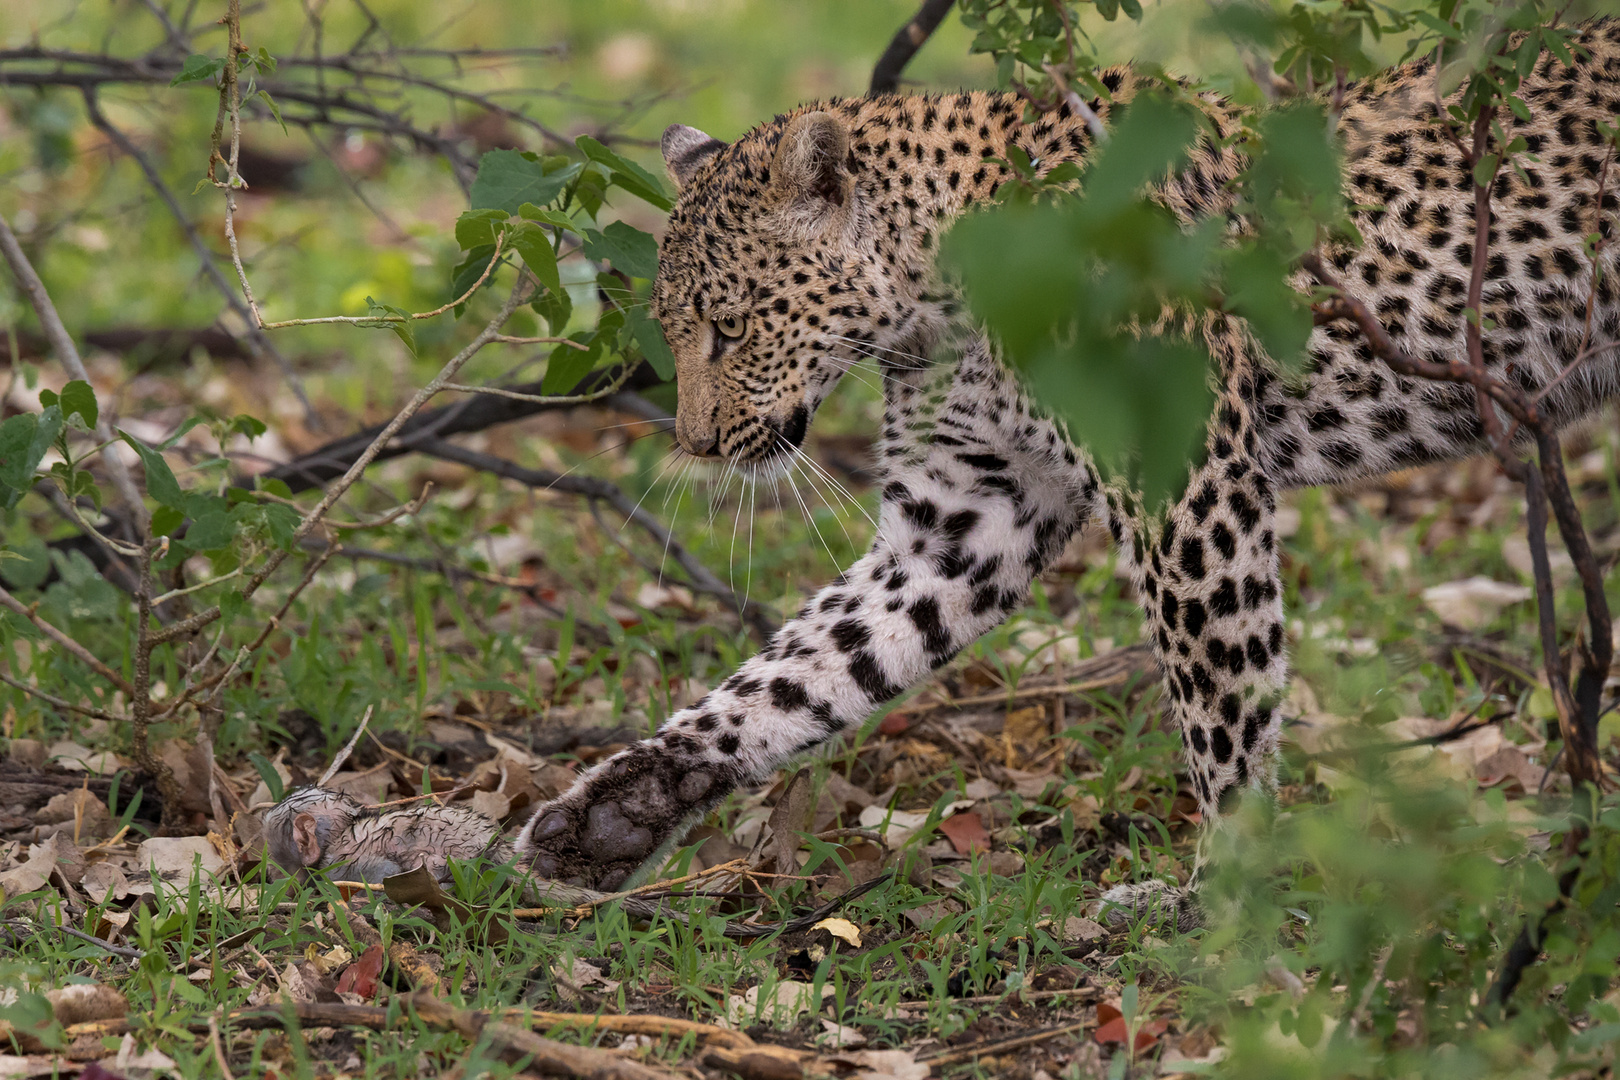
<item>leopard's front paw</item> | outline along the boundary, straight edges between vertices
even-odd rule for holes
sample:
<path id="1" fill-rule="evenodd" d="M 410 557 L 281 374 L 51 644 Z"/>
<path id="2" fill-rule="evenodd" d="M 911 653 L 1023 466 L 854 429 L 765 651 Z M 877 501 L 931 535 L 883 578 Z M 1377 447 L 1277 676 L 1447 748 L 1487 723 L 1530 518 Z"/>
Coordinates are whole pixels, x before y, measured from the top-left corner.
<path id="1" fill-rule="evenodd" d="M 1116 925 L 1140 922 L 1167 923 L 1183 933 L 1203 924 L 1203 915 L 1194 889 L 1158 881 L 1148 881 L 1140 883 L 1120 885 L 1109 890 L 1092 905 L 1094 916 Z"/>
<path id="2" fill-rule="evenodd" d="M 582 776 L 569 791 L 539 808 L 517 837 L 515 849 L 537 876 L 606 892 L 619 888 L 662 849 L 678 840 L 695 817 L 717 802 L 735 786 L 735 777 L 722 766 L 687 760 L 655 742 L 643 742 L 621 752 Z"/>

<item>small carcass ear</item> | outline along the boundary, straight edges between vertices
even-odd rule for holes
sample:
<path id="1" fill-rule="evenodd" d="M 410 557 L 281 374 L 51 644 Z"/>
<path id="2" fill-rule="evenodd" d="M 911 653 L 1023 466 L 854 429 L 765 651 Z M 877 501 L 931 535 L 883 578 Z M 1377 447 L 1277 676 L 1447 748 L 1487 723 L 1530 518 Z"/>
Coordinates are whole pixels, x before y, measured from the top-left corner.
<path id="1" fill-rule="evenodd" d="M 725 149 L 726 144 L 693 127 L 677 124 L 667 128 L 661 138 L 661 149 L 669 174 L 678 187 L 684 187 L 699 167 L 713 155 Z"/>
<path id="2" fill-rule="evenodd" d="M 294 839 L 302 865 L 307 867 L 316 865 L 320 860 L 322 853 L 317 827 L 317 820 L 312 813 L 300 813 L 294 819 L 292 829 Z"/>
<path id="3" fill-rule="evenodd" d="M 825 111 L 813 111 L 794 118 L 788 125 L 778 146 L 772 168 L 771 186 L 778 193 L 792 200 L 821 200 L 833 206 L 842 206 L 848 200 L 852 179 L 848 166 L 849 152 L 849 132 L 843 121 Z"/>

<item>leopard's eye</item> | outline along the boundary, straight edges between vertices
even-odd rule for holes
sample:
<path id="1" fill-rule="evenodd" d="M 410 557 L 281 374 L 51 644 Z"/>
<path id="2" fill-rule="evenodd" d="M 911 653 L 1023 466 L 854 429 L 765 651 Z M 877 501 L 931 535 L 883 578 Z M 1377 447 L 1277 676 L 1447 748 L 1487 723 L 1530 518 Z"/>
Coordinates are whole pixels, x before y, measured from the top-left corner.
<path id="1" fill-rule="evenodd" d="M 718 331 L 723 337 L 731 339 L 740 338 L 744 334 L 746 327 L 746 321 L 744 317 L 738 316 L 724 316 L 714 320 L 714 324 Z"/>

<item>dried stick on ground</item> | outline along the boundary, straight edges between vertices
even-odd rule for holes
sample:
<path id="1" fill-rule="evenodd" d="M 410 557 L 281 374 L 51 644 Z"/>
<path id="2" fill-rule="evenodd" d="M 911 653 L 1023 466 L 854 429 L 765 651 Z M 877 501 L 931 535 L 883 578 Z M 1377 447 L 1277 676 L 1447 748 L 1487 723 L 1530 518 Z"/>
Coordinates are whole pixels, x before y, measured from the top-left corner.
<path id="1" fill-rule="evenodd" d="M 357 1027 L 386 1032 L 408 1023 L 412 1015 L 430 1028 L 457 1032 L 472 1042 L 485 1035 L 494 1051 L 508 1062 L 528 1061 L 527 1070 L 538 1074 L 590 1080 L 677 1080 L 685 1074 L 642 1064 L 615 1051 L 566 1043 L 542 1037 L 506 1018 L 506 1014 L 455 1007 L 430 994 L 417 991 L 406 999 L 410 1012 L 379 1006 L 316 1002 L 230 1010 L 215 1018 L 195 1020 L 186 1026 L 196 1034 L 207 1036 L 210 1023 L 240 1030 L 254 1030 L 305 1027 Z M 129 1019 L 121 1018 L 72 1025 L 66 1029 L 69 1038 L 119 1036 L 132 1029 Z"/>
<path id="2" fill-rule="evenodd" d="M 954 0 L 924 0 L 916 15 L 897 31 L 873 69 L 869 89 L 871 95 L 894 92 L 898 88 L 901 72 L 920 48 L 934 32 L 954 5 Z"/>
<path id="3" fill-rule="evenodd" d="M 530 401 L 482 395 L 421 413 L 399 429 L 394 439 L 377 453 L 374 460 L 385 460 L 415 451 L 417 438 L 443 438 L 485 429 L 572 405 L 555 402 Z M 369 448 L 384 425 L 375 425 L 326 444 L 268 472 L 267 477 L 284 481 L 294 493 L 316 487 L 346 471 L 363 451 Z M 626 376 L 622 364 L 593 371 L 562 396 L 573 398 L 594 392 L 624 378 L 623 391 L 646 390 L 663 382 L 648 364 L 640 364 Z M 543 391 L 540 381 L 508 387 L 515 392 L 538 395 Z"/>

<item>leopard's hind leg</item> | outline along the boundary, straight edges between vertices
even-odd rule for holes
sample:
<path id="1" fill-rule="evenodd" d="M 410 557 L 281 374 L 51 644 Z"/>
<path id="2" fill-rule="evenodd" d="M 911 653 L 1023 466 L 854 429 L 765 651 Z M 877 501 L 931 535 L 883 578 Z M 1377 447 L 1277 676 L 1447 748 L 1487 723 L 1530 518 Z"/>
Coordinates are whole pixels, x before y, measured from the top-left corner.
<path id="1" fill-rule="evenodd" d="M 1255 350 L 1241 326 L 1214 318 L 1205 333 L 1222 375 L 1222 390 L 1207 432 L 1204 463 L 1192 471 L 1185 494 L 1169 513 L 1159 534 L 1139 547 L 1135 576 L 1147 623 L 1164 676 L 1170 711 L 1180 726 L 1190 774 L 1206 830 L 1216 827 L 1244 788 L 1273 789 L 1281 722 L 1278 705 L 1288 686 L 1283 610 L 1275 527 L 1275 491 L 1262 466 L 1255 400 Z M 1193 890 L 1153 882 L 1119 887 L 1104 895 L 1102 910 L 1112 918 L 1173 917 L 1183 928 L 1199 921 Z"/>

